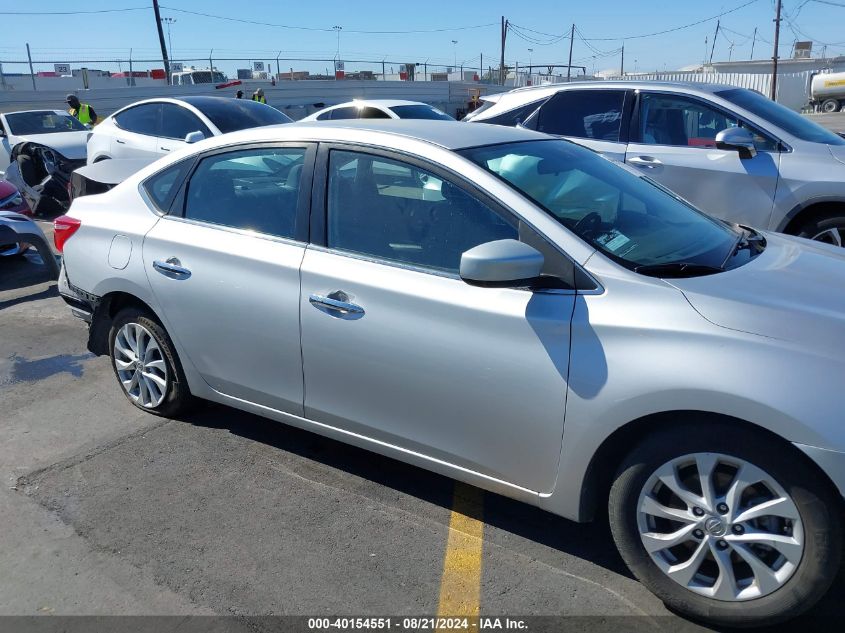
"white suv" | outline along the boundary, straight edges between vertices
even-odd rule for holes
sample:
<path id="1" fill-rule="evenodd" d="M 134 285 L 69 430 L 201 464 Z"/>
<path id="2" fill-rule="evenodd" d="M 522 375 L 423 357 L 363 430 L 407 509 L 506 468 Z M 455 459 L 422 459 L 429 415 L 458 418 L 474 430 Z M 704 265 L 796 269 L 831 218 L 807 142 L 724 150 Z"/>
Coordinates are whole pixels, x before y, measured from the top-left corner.
<path id="1" fill-rule="evenodd" d="M 845 236 L 845 139 L 751 90 L 722 85 L 621 81 L 609 81 L 534 87 L 483 97 L 484 105 L 464 119 L 472 122 L 519 126 L 565 137 L 645 172 L 649 177 L 716 217 L 754 227 L 788 233 L 842 246 Z"/>

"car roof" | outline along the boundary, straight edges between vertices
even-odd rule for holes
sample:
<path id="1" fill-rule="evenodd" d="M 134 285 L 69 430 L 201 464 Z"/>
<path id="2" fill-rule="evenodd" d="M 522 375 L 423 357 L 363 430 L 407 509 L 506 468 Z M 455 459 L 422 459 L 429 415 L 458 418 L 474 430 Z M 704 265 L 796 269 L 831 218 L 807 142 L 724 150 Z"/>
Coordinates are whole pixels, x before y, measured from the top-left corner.
<path id="1" fill-rule="evenodd" d="M 417 105 L 428 106 L 429 104 L 416 101 L 392 99 L 354 99 L 351 101 L 345 102 L 327 107 L 326 110 L 352 106 L 378 106 L 387 108 L 391 108 L 396 106 L 413 105 Z"/>
<path id="2" fill-rule="evenodd" d="M 67 111 L 58 109 L 34 109 L 30 110 L 24 110 L 4 112 L 1 114 L 6 115 L 18 114 L 33 113 L 53 113 L 62 115 L 71 116 Z"/>
<path id="3" fill-rule="evenodd" d="M 452 150 L 504 143 L 551 139 L 548 135 L 525 129 L 485 124 L 471 125 L 456 121 L 405 119 L 351 119 L 338 121 L 301 121 L 296 123 L 247 129 L 200 142 L 209 147 L 218 147 L 233 143 L 268 142 L 279 140 L 320 141 L 346 141 L 360 143 L 394 145 L 403 138 L 418 141 Z"/>
<path id="4" fill-rule="evenodd" d="M 500 98 L 505 95 L 529 95 L 536 94 L 538 98 L 564 90 L 575 89 L 598 89 L 619 88 L 632 90 L 641 89 L 663 89 L 704 93 L 713 93 L 723 90 L 733 89 L 737 86 L 716 83 L 696 82 L 673 82 L 630 79 L 632 80 L 578 81 L 567 83 L 542 85 L 517 88 L 507 92 L 481 97 L 482 101 L 488 97 Z"/>

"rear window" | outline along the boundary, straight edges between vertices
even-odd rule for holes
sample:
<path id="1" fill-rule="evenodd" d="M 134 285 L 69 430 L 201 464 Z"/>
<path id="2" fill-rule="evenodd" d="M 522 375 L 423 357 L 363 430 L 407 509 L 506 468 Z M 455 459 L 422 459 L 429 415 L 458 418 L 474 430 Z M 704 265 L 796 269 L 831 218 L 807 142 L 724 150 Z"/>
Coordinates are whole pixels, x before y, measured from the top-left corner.
<path id="1" fill-rule="evenodd" d="M 845 139 L 829 131 L 803 116 L 781 105 L 754 91 L 745 89 L 732 89 L 716 92 L 717 95 L 746 110 L 774 124 L 791 135 L 804 141 L 836 145 L 845 145 Z"/>
<path id="2" fill-rule="evenodd" d="M 425 105 L 400 105 L 389 108 L 401 119 L 416 119 L 439 120 L 454 120 L 451 116 L 431 106 Z"/>
<path id="3" fill-rule="evenodd" d="M 226 133 L 244 129 L 280 124 L 291 123 L 292 119 L 281 112 L 270 106 L 249 100 L 237 99 L 226 99 L 213 103 L 194 104 L 222 133 Z"/>
<path id="4" fill-rule="evenodd" d="M 159 210 L 166 213 L 175 197 L 176 193 L 192 163 L 191 159 L 176 164 L 155 174 L 143 182 L 143 186 L 152 201 Z"/>
<path id="5" fill-rule="evenodd" d="M 480 122 L 511 127 L 523 122 L 541 106 L 546 99 L 541 99 L 518 107 L 496 116 L 481 120 Z"/>

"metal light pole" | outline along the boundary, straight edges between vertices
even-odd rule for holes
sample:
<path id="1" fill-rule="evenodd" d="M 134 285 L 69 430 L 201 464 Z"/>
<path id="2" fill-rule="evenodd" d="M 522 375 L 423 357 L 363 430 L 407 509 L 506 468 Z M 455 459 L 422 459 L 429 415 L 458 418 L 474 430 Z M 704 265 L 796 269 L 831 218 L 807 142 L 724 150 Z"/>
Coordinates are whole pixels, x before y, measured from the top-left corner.
<path id="1" fill-rule="evenodd" d="M 338 69 L 338 63 L 340 59 L 339 50 L 340 52 L 340 37 L 343 26 L 335 25 L 331 28 L 336 31 L 337 35 L 337 46 L 335 60 L 335 78 L 337 81 L 338 75 L 337 77 Z"/>
<path id="2" fill-rule="evenodd" d="M 177 21 L 175 18 L 169 17 L 163 17 L 159 19 L 162 23 L 166 24 L 167 28 L 168 48 L 170 54 L 171 60 L 174 54 L 173 51 L 171 35 L 171 25 Z"/>
<path id="3" fill-rule="evenodd" d="M 457 40 L 451 40 L 453 47 L 454 63 L 453 68 L 456 69 L 457 67 L 457 61 L 456 46 L 458 42 Z"/>

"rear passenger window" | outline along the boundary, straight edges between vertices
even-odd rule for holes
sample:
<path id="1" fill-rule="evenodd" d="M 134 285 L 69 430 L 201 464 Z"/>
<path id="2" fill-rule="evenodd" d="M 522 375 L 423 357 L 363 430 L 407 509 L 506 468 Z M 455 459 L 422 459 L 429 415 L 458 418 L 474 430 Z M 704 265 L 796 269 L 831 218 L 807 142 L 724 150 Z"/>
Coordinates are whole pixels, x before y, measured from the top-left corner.
<path id="1" fill-rule="evenodd" d="M 566 90 L 558 93 L 542 106 L 537 123 L 537 130 L 549 134 L 579 138 L 619 142 L 625 92 L 621 90 Z"/>
<path id="2" fill-rule="evenodd" d="M 157 208 L 163 212 L 167 212 L 192 162 L 191 160 L 187 160 L 170 167 L 148 178 L 143 184 L 145 190 Z"/>
<path id="3" fill-rule="evenodd" d="M 485 123 L 513 127 L 520 123 L 524 122 L 534 112 L 541 106 L 544 100 L 538 100 L 513 109 L 502 114 L 486 119 L 478 121 Z"/>
<path id="4" fill-rule="evenodd" d="M 330 116 L 331 120 L 335 120 L 354 119 L 358 118 L 358 108 L 354 107 L 345 107 L 341 108 L 338 108 L 331 111 Z"/>
<path id="5" fill-rule="evenodd" d="M 161 104 L 157 103 L 149 103 L 130 108 L 114 116 L 114 120 L 120 128 L 130 132 L 152 136 L 159 136 L 160 124 L 160 116 Z"/>
<path id="6" fill-rule="evenodd" d="M 480 244 L 498 239 L 518 239 L 518 232 L 513 223 L 455 185 L 413 165 L 367 154 L 333 150 L 330 155 L 328 190 L 328 247 L 378 258 L 454 273 L 458 273 L 462 252 Z"/>
<path id="7" fill-rule="evenodd" d="M 295 226 L 304 160 L 306 148 L 263 148 L 219 154 L 203 159 L 190 179 L 186 197 L 184 214 L 186 218 L 281 237 L 294 238 Z"/>

